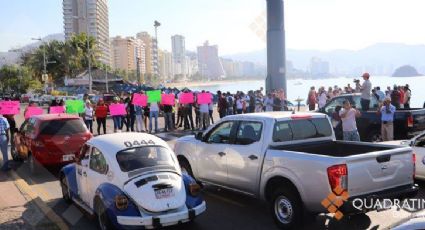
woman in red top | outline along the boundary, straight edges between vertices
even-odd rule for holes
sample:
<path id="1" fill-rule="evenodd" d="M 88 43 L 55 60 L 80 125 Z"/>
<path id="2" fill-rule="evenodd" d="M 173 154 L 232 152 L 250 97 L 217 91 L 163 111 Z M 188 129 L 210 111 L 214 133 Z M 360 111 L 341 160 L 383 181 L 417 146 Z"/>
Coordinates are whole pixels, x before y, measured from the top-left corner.
<path id="1" fill-rule="evenodd" d="M 95 111 L 95 115 L 97 123 L 97 131 L 99 136 L 100 134 L 100 130 L 101 124 L 103 127 L 103 131 L 105 135 L 106 133 L 106 119 L 108 111 L 108 108 L 105 104 L 103 99 L 100 99 L 96 107 Z"/>

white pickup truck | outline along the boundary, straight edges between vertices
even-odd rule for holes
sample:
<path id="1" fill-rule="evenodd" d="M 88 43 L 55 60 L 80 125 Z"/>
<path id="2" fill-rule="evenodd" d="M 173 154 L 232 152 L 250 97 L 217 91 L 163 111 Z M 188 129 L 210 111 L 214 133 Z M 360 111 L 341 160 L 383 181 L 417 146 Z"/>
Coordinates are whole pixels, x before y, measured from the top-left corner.
<path id="1" fill-rule="evenodd" d="M 342 191 L 348 191 L 349 199 L 338 209 L 345 214 L 363 213 L 371 209 L 354 207 L 353 200 L 357 198 L 373 201 L 385 198 L 406 198 L 416 196 L 419 187 L 414 184 L 414 155 L 411 148 L 370 143 L 336 141 L 333 130 L 327 115 L 316 113 L 306 113 L 270 112 L 229 116 L 224 118 L 204 132 L 178 139 L 174 149 L 183 170 L 201 182 L 218 186 L 246 194 L 269 202 L 274 219 L 278 226 L 285 229 L 297 227 L 305 213 L 324 213 L 328 212 L 321 202 L 332 193 L 340 195 Z"/>

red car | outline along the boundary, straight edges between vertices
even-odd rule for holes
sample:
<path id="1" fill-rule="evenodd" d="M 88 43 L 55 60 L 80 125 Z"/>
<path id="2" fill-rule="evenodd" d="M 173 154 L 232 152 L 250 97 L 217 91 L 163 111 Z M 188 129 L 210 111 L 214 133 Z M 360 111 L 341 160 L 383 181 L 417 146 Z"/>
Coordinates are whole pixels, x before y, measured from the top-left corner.
<path id="1" fill-rule="evenodd" d="M 85 142 L 93 136 L 88 130 L 80 117 L 74 115 L 62 114 L 45 114 L 32 117 L 24 122 L 14 136 L 14 148 L 12 152 L 12 156 L 14 160 L 28 160 L 29 167 L 31 172 L 35 173 L 39 170 L 41 165 L 45 166 L 62 165 L 72 162 Z"/>

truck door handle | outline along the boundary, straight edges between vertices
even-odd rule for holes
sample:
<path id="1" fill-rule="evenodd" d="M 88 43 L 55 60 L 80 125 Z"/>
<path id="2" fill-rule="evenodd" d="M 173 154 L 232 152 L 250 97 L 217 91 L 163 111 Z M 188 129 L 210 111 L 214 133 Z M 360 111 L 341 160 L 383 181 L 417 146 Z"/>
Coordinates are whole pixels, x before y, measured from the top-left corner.
<path id="1" fill-rule="evenodd" d="M 222 157 L 226 155 L 227 154 L 223 152 L 219 152 L 218 155 Z"/>
<path id="2" fill-rule="evenodd" d="M 257 160 L 258 158 L 258 157 L 254 155 L 250 155 L 248 158 L 252 160 Z"/>
<path id="3" fill-rule="evenodd" d="M 87 173 L 85 172 L 82 173 L 84 177 L 87 177 Z"/>

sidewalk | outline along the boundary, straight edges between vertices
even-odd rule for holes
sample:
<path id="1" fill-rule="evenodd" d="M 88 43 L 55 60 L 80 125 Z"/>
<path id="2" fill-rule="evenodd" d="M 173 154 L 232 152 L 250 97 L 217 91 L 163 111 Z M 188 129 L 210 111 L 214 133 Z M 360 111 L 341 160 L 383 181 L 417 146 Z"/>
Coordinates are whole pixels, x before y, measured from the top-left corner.
<path id="1" fill-rule="evenodd" d="M 0 229 L 48 229 L 58 229 L 58 227 L 47 219 L 40 210 L 33 199 L 27 194 L 19 189 L 16 181 L 11 177 L 10 173 L 0 172 Z"/>

